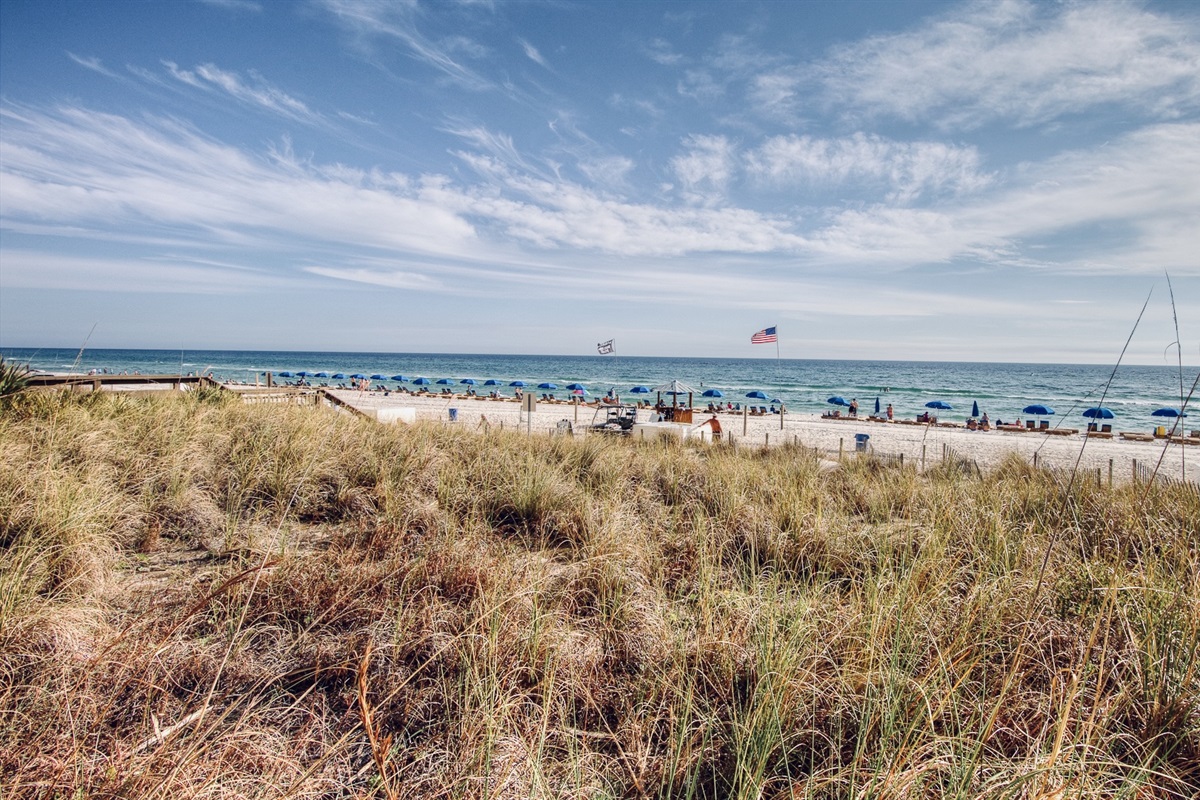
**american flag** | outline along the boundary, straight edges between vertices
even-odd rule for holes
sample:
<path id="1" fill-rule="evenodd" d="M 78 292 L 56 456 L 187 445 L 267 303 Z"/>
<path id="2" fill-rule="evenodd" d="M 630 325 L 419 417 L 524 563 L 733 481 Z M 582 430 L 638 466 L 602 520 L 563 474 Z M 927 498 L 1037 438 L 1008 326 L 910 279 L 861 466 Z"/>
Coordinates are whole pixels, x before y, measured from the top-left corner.
<path id="1" fill-rule="evenodd" d="M 753 344 L 772 343 L 777 342 L 777 334 L 776 327 L 772 326 L 759 331 L 752 335 L 751 342 Z"/>

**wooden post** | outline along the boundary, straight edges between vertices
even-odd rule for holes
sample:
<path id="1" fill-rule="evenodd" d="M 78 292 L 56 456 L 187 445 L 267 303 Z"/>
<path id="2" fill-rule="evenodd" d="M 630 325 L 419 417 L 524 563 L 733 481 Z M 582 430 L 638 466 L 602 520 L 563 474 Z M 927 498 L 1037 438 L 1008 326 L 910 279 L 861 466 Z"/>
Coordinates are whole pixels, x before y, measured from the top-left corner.
<path id="1" fill-rule="evenodd" d="M 844 448 L 844 438 L 839 438 L 839 462 L 841 462 L 843 458 Z"/>
<path id="2" fill-rule="evenodd" d="M 271 372 L 266 372 L 266 384 L 267 388 L 273 388 L 273 376 Z"/>
<path id="3" fill-rule="evenodd" d="M 1034 469 L 1038 469 L 1038 451 L 1035 450 L 1033 457 L 1033 465 Z"/>
<path id="4" fill-rule="evenodd" d="M 947 450 L 948 446 L 945 442 L 942 445 L 942 460 L 944 463 L 947 459 Z"/>
<path id="5" fill-rule="evenodd" d="M 1138 464 L 1137 459 L 1132 459 L 1132 464 L 1131 477 L 1134 482 L 1138 481 L 1137 480 L 1137 470 Z"/>
<path id="6" fill-rule="evenodd" d="M 765 441 L 764 445 L 765 447 L 769 447 L 769 432 L 768 432 L 766 433 L 765 434 Z"/>
<path id="7" fill-rule="evenodd" d="M 921 453 L 921 471 L 924 472 L 926 467 L 926 446 L 923 442 Z"/>
<path id="8" fill-rule="evenodd" d="M 904 464 L 904 454 L 902 451 L 899 456 L 899 460 L 901 468 L 903 468 Z"/>
<path id="9" fill-rule="evenodd" d="M 1111 490 L 1113 483 L 1113 476 L 1114 460 L 1110 457 L 1108 468 L 1108 486 Z"/>
<path id="10" fill-rule="evenodd" d="M 743 406 L 743 436 L 747 436 L 748 416 L 748 406 Z"/>
<path id="11" fill-rule="evenodd" d="M 575 397 L 574 407 L 574 422 L 578 424 L 579 397 Z"/>
<path id="12" fill-rule="evenodd" d="M 784 430 L 784 418 L 785 412 L 784 407 L 781 403 L 779 412 L 780 420 L 780 431 Z"/>

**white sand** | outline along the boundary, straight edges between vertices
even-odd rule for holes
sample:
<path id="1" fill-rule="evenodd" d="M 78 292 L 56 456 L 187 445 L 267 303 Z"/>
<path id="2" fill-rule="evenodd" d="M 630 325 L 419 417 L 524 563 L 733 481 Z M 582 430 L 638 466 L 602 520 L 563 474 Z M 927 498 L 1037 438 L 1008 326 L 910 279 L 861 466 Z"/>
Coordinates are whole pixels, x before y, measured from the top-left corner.
<path id="1" fill-rule="evenodd" d="M 1160 474 L 1200 482 L 1200 447 L 1187 445 L 1088 438 L 1081 435 L 1051 436 L 1040 433 L 1015 433 L 858 421 L 823 420 L 815 414 L 789 414 L 777 415 L 744 418 L 739 414 L 722 414 L 718 416 L 726 436 L 732 435 L 739 445 L 760 445 L 794 441 L 837 455 L 840 446 L 848 454 L 855 450 L 855 434 L 867 434 L 875 453 L 903 455 L 906 462 L 920 465 L 923 450 L 928 467 L 940 462 L 944 444 L 986 470 L 1014 452 L 1031 461 L 1036 451 L 1039 465 L 1070 469 L 1078 459 L 1081 468 L 1107 476 L 1111 459 L 1115 482 L 1129 479 L 1135 462 L 1153 467 L 1161 459 Z M 407 394 L 334 390 L 330 393 L 349 405 L 362 410 L 385 407 L 410 407 L 416 409 L 417 419 L 449 423 L 449 408 L 457 409 L 458 425 L 474 428 L 488 426 L 527 430 L 526 416 L 514 400 L 412 395 Z M 577 435 L 593 422 L 596 406 L 540 403 L 531 420 L 530 430 L 544 434 L 555 429 L 560 419 L 572 421 Z M 648 420 L 651 412 L 643 410 L 638 419 Z M 711 415 L 696 413 L 697 423 Z"/>

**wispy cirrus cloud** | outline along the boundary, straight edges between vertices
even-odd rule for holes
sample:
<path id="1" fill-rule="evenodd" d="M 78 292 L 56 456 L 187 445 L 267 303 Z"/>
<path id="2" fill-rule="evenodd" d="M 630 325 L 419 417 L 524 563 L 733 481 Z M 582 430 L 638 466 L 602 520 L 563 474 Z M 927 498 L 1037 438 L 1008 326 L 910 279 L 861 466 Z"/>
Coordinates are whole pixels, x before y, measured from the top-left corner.
<path id="1" fill-rule="evenodd" d="M 261 3 L 250 0 L 199 0 L 203 4 L 224 9 L 243 12 L 261 13 L 263 9 Z"/>
<path id="2" fill-rule="evenodd" d="M 1200 39 L 1187 18 L 1167 17 L 1131 3 L 1104 1 L 1047 5 L 1020 0 L 975 2 L 954 13 L 902 33 L 876 36 L 837 48 L 816 70 L 830 104 L 871 114 L 889 115 L 912 121 L 932 120 L 946 128 L 973 128 L 993 120 L 1026 127 L 1103 105 L 1123 106 L 1167 118 L 1200 105 Z"/>
<path id="3" fill-rule="evenodd" d="M 0 142 L 4 175 L 0 187 L 7 220 L 53 222 L 73 238 L 88 238 L 88 228 L 106 230 L 117 227 L 155 239 L 168 233 L 176 237 L 188 236 L 200 247 L 227 245 L 292 249 L 301 242 L 340 243 L 417 252 L 462 253 L 474 238 L 473 228 L 459 216 L 420 200 L 420 185 L 403 176 L 314 165 L 296 158 L 285 145 L 263 154 L 251 154 L 216 141 L 175 120 L 143 122 L 77 108 L 63 108 L 51 113 L 8 107 L 0 111 L 7 136 Z"/>
<path id="4" fill-rule="evenodd" d="M 180 68 L 177 64 L 168 61 L 163 63 L 169 74 L 178 81 L 194 88 L 210 92 L 221 92 L 244 104 L 298 121 L 312 123 L 323 121 L 323 117 L 311 109 L 303 102 L 271 84 L 260 75 L 251 72 L 248 81 L 235 72 L 224 70 L 211 63 L 200 65 L 191 70 Z"/>
<path id="5" fill-rule="evenodd" d="M 987 264 L 1010 264 L 1025 269 L 1058 274 L 1155 274 L 1167 270 L 1179 276 L 1200 276 L 1200 266 L 1194 258 L 1200 243 L 1194 222 L 1200 215 L 1200 123 L 1166 123 L 1129 133 L 1102 148 L 1066 152 L 1040 163 L 1032 163 L 966 202 L 956 201 L 919 209 L 882 204 L 839 211 L 808 238 L 812 245 L 838 261 L 903 265 L 964 260 Z M 1069 234 L 1070 254 L 1042 255 L 1046 241 Z M 1101 237 L 1082 237 L 1077 232 L 1088 228 L 1106 233 Z"/>
<path id="6" fill-rule="evenodd" d="M 110 78 L 119 79 L 120 76 L 105 67 L 100 59 L 96 57 L 83 57 L 68 51 L 67 56 L 77 64 L 85 68 L 103 75 Z"/>
<path id="7" fill-rule="evenodd" d="M 708 205 L 719 203 L 737 167 L 736 145 L 725 136 L 715 135 L 691 135 L 684 140 L 685 152 L 671 159 L 671 168 L 683 186 L 683 194 L 690 202 Z"/>
<path id="8" fill-rule="evenodd" d="M 396 41 L 403 45 L 410 56 L 425 64 L 456 84 L 469 89 L 479 91 L 496 88 L 493 81 L 455 57 L 454 52 L 466 52 L 463 47 L 465 37 L 457 36 L 442 40 L 432 39 L 421 32 L 417 23 L 420 9 L 417 3 L 412 1 L 393 3 L 386 0 L 316 0 L 316 5 L 328 12 L 342 28 L 364 46 L 380 37 Z"/>
<path id="9" fill-rule="evenodd" d="M 521 47 L 527 58 L 533 61 L 544 68 L 549 69 L 549 65 L 538 49 L 528 41 L 522 38 L 516 40 Z"/>
<path id="10" fill-rule="evenodd" d="M 956 146 L 932 141 L 900 142 L 860 132 L 851 136 L 833 139 L 793 135 L 772 137 L 746 155 L 747 169 L 751 176 L 779 184 L 803 184 L 819 186 L 847 183 L 883 184 L 888 202 L 908 203 L 922 195 L 949 193 L 958 194 L 978 191 L 991 183 L 992 177 L 981 171 L 977 148 Z"/>

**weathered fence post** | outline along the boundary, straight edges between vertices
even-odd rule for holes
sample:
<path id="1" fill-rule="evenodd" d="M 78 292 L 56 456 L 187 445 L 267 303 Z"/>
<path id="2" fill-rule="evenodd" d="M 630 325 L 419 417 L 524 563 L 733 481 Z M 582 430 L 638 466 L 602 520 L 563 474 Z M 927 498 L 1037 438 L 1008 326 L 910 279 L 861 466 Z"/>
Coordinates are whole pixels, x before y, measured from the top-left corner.
<path id="1" fill-rule="evenodd" d="M 1111 489 L 1113 485 L 1113 479 L 1114 459 L 1110 458 L 1108 468 L 1108 487 Z"/>
<path id="2" fill-rule="evenodd" d="M 839 438 L 839 462 L 841 462 L 843 458 L 844 448 L 844 438 Z"/>
<path id="3" fill-rule="evenodd" d="M 926 467 L 926 446 L 923 442 L 921 452 L 921 471 L 924 472 Z"/>

